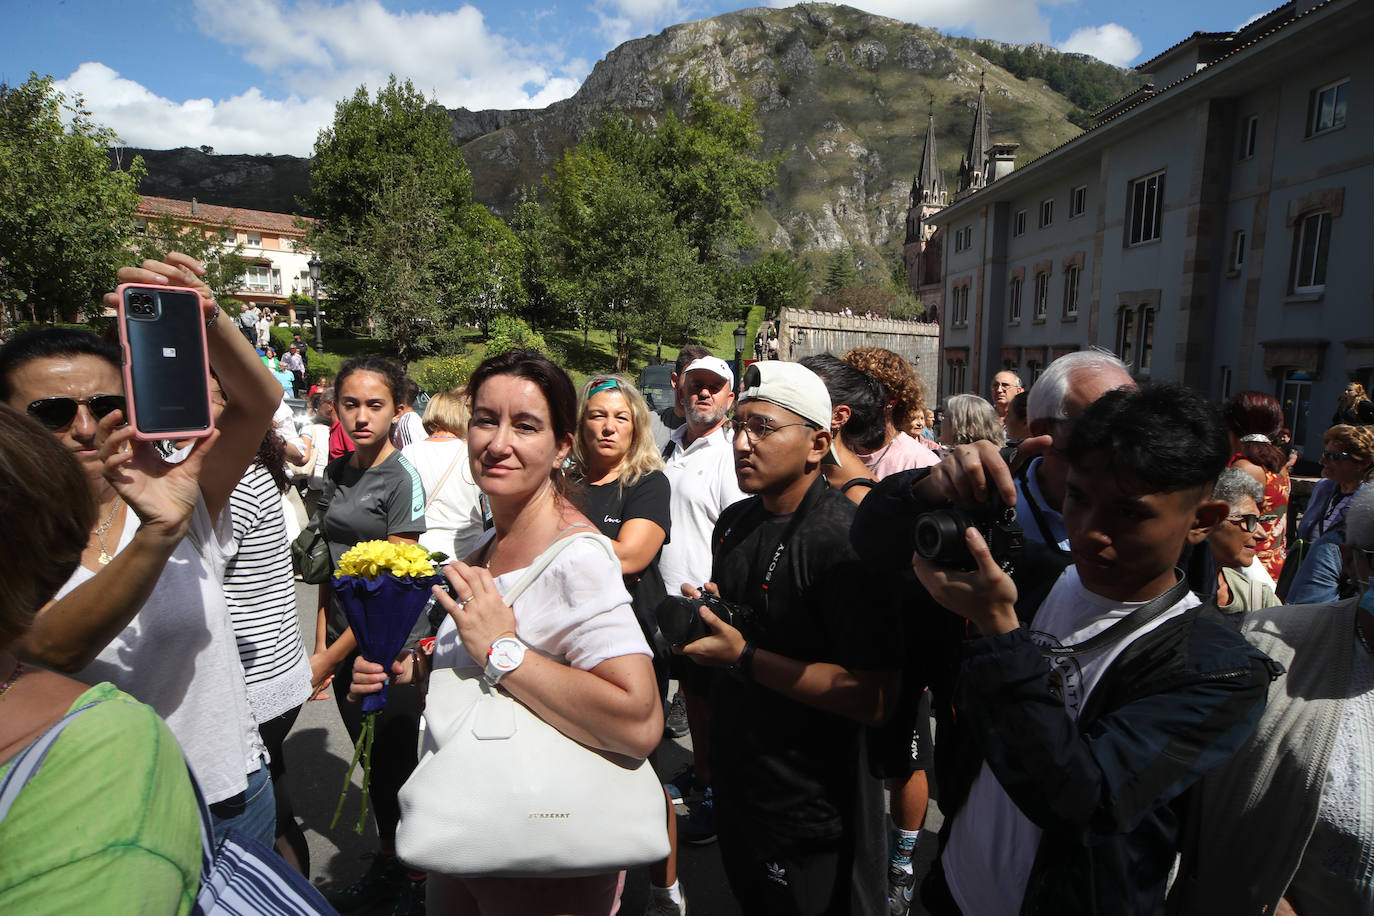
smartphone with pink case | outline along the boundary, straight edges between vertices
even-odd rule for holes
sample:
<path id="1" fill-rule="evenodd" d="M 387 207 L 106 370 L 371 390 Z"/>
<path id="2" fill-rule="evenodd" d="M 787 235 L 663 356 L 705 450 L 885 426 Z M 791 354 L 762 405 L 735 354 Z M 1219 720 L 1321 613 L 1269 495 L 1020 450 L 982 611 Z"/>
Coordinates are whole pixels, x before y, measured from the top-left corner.
<path id="1" fill-rule="evenodd" d="M 123 371 L 129 423 L 134 427 L 136 438 L 147 440 L 180 439 L 209 436 L 213 426 L 209 392 L 209 369 L 203 309 L 198 291 L 187 288 L 123 283 L 117 288 L 119 333 L 123 352 Z"/>

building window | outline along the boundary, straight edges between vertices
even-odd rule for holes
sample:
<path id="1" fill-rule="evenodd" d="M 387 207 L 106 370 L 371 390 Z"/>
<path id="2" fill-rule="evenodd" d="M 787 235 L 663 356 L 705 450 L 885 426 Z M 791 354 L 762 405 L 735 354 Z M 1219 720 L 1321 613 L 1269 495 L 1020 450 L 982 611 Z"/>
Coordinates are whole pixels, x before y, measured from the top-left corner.
<path id="1" fill-rule="evenodd" d="M 1162 194 L 1164 182 L 1164 172 L 1159 172 L 1130 183 L 1128 201 L 1127 244 L 1131 246 L 1158 240 L 1161 234 L 1162 202 Z"/>
<path id="2" fill-rule="evenodd" d="M 968 308 L 969 286 L 961 285 L 953 288 L 951 292 L 952 301 L 951 310 L 951 324 L 957 327 L 966 325 L 968 318 Z"/>
<path id="3" fill-rule="evenodd" d="M 1043 372 L 1043 364 L 1041 360 L 1035 359 L 1027 359 L 1027 370 L 1028 374 L 1027 389 L 1040 377 Z"/>
<path id="4" fill-rule="evenodd" d="M 1039 228 L 1045 228 L 1051 225 L 1053 221 L 1054 199 L 1049 199 L 1041 202 L 1039 210 Z"/>
<path id="5" fill-rule="evenodd" d="M 1311 136 L 1344 126 L 1346 119 L 1346 102 L 1349 79 L 1318 88 L 1311 93 L 1307 126 L 1307 136 Z"/>
<path id="6" fill-rule="evenodd" d="M 1245 230 L 1236 230 L 1233 234 L 1231 250 L 1230 269 L 1237 272 L 1241 270 L 1244 264 L 1245 258 L 1247 239 L 1247 234 Z"/>
<path id="7" fill-rule="evenodd" d="M 1301 370 L 1293 369 L 1283 372 L 1280 378 L 1278 398 L 1282 407 L 1285 426 L 1291 431 L 1293 443 L 1300 443 L 1305 440 L 1307 432 L 1306 428 L 1310 407 L 1312 383 L 1312 374 Z"/>
<path id="8" fill-rule="evenodd" d="M 1256 149 L 1259 118 L 1252 115 L 1245 120 L 1240 142 L 1239 159 L 1244 160 L 1252 158 Z"/>
<path id="9" fill-rule="evenodd" d="M 1010 324 L 1019 324 L 1021 320 L 1021 308 L 1022 294 L 1024 282 L 1022 277 L 1017 276 L 1012 279 L 1009 291 L 1008 302 L 1008 320 Z"/>
<path id="10" fill-rule="evenodd" d="M 246 270 L 244 285 L 246 289 L 256 291 L 269 291 L 272 287 L 272 270 L 266 266 L 249 266 Z"/>
<path id="11" fill-rule="evenodd" d="M 1321 291 L 1325 286 L 1331 227 L 1331 213 L 1325 211 L 1307 215 L 1301 222 L 1295 241 L 1294 269 L 1292 292 L 1299 293 Z"/>
<path id="12" fill-rule="evenodd" d="M 1082 185 L 1072 189 L 1070 194 L 1069 217 L 1070 219 L 1082 216 L 1086 211 L 1086 205 L 1087 185 Z"/>
<path id="13" fill-rule="evenodd" d="M 1077 265 L 1071 265 L 1065 272 L 1064 317 L 1076 317 L 1079 310 L 1079 291 L 1081 275 L 1081 267 Z"/>
<path id="14" fill-rule="evenodd" d="M 1148 373 L 1152 365 L 1153 335 L 1155 314 L 1154 309 L 1149 307 L 1141 307 L 1139 323 L 1140 332 L 1139 355 L 1139 370 L 1143 373 Z"/>
<path id="15" fill-rule="evenodd" d="M 262 247 L 262 238 L 260 232 L 248 231 L 250 232 L 246 232 L 246 245 L 253 247 Z"/>
<path id="16" fill-rule="evenodd" d="M 954 242 L 956 252 L 966 250 L 971 247 L 972 239 L 972 226 L 967 226 L 956 231 Z"/>
<path id="17" fill-rule="evenodd" d="M 1044 320 L 1047 313 L 1049 278 L 1048 273 L 1038 273 L 1035 277 L 1035 294 L 1033 319 L 1038 320 Z"/>
<path id="18" fill-rule="evenodd" d="M 1012 233 L 1014 237 L 1019 237 L 1024 235 L 1026 230 L 1027 216 L 1027 210 L 1023 209 L 1016 212 L 1013 218 L 1013 228 Z"/>
<path id="19" fill-rule="evenodd" d="M 952 361 L 948 363 L 949 381 L 949 389 L 951 393 L 961 393 L 965 391 L 966 371 L 966 364 L 962 361 Z"/>
<path id="20" fill-rule="evenodd" d="M 1135 351 L 1135 310 L 1130 307 L 1123 307 L 1118 314 L 1117 343 L 1116 350 L 1117 356 L 1129 367 L 1134 365 Z"/>
<path id="21" fill-rule="evenodd" d="M 1232 390 L 1232 370 L 1230 366 L 1221 366 L 1218 389 L 1219 395 L 1219 401 L 1223 403 L 1231 398 Z"/>

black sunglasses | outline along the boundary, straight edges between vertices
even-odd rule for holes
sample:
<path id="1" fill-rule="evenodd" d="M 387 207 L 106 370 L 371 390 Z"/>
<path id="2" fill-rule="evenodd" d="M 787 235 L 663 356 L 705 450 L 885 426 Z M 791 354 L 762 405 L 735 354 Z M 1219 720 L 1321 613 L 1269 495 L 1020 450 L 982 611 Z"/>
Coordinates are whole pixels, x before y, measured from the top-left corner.
<path id="1" fill-rule="evenodd" d="M 1259 529 L 1261 521 L 1259 516 L 1252 514 L 1243 514 L 1245 515 L 1229 516 L 1226 520 L 1240 528 L 1248 533 L 1252 533 Z"/>
<path id="2" fill-rule="evenodd" d="M 1333 461 L 1340 461 L 1353 460 L 1357 457 L 1346 451 L 1335 452 L 1329 451 L 1323 451 L 1322 456 L 1322 460 Z"/>
<path id="3" fill-rule="evenodd" d="M 94 417 L 99 420 L 116 410 L 126 410 L 126 399 L 123 395 L 102 394 L 84 398 L 74 398 L 63 396 L 48 397 L 36 400 L 27 405 L 27 413 L 50 430 L 56 431 L 65 428 L 73 421 L 80 405 L 86 405 Z"/>

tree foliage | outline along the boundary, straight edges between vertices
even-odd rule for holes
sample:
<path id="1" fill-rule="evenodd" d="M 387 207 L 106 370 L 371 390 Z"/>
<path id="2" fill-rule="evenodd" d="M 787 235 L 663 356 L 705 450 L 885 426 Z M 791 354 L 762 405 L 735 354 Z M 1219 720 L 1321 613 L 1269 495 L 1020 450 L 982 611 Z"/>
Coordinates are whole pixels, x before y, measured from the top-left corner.
<path id="1" fill-rule="evenodd" d="M 823 294 L 832 296 L 843 290 L 859 284 L 861 278 L 858 268 L 855 263 L 853 252 L 850 247 L 846 246 L 836 250 L 832 255 L 827 265 L 823 289 Z"/>
<path id="2" fill-rule="evenodd" d="M 367 317 L 375 321 L 393 338 L 403 363 L 460 321 L 486 322 L 491 310 L 520 295 L 518 246 L 507 228 L 471 199 L 471 175 L 450 135 L 447 112 L 426 100 L 409 81 L 399 82 L 394 76 L 372 98 L 365 86 L 337 105 L 334 122 L 317 138 L 311 176 L 310 210 L 317 216 L 307 239 L 323 261 L 323 282 L 329 291 L 332 315 L 345 320 Z"/>
<path id="3" fill-rule="evenodd" d="M 139 196 L 136 189 L 145 172 L 141 159 L 136 159 L 127 173 L 111 169 L 106 149 L 117 142 L 114 132 L 93 122 L 80 97 L 67 98 L 53 87 L 52 78 L 33 73 L 18 87 L 0 83 L 0 302 L 8 319 L 56 320 L 101 314 L 100 294 L 113 288 L 116 266 L 126 258 Z"/>
<path id="4" fill-rule="evenodd" d="M 703 82 L 689 85 L 682 116 L 670 111 L 657 127 L 645 127 L 622 114 L 610 114 L 558 163 L 549 184 L 550 208 L 547 223 L 532 211 L 520 214 L 522 240 L 537 254 L 536 262 L 526 261 L 546 310 L 572 310 L 584 327 L 597 327 L 615 333 L 618 368 L 627 367 L 634 341 L 688 338 L 724 313 L 732 316 L 752 301 L 753 287 L 736 259 L 739 251 L 757 241 L 748 219 L 775 180 L 777 159 L 759 159 L 761 140 L 751 104 L 737 109 L 711 98 Z"/>
<path id="5" fill-rule="evenodd" d="M 1083 129 L 1092 126 L 1092 113 L 1127 95 L 1145 82 L 1145 77 L 1134 71 L 1124 70 L 1086 55 L 1060 52 L 1045 48 L 995 44 L 985 41 L 958 39 L 957 41 L 1022 80 L 1036 78 L 1044 80 L 1050 88 L 1069 99 L 1077 108 L 1069 114 L 1069 120 Z"/>
<path id="6" fill-rule="evenodd" d="M 132 260 L 159 259 L 168 251 L 180 251 L 198 259 L 206 265 L 205 281 L 221 304 L 241 288 L 247 264 L 243 255 L 244 246 L 241 241 L 231 249 L 226 249 L 221 241 L 228 225 L 208 225 L 188 223 L 170 214 L 161 214 L 149 220 L 143 232 L 135 235 L 131 253 Z"/>
<path id="7" fill-rule="evenodd" d="M 764 307 L 766 317 L 775 318 L 782 309 L 788 307 L 805 308 L 810 297 L 810 279 L 804 268 L 787 252 L 771 249 L 750 267 L 750 275 L 757 304 Z"/>

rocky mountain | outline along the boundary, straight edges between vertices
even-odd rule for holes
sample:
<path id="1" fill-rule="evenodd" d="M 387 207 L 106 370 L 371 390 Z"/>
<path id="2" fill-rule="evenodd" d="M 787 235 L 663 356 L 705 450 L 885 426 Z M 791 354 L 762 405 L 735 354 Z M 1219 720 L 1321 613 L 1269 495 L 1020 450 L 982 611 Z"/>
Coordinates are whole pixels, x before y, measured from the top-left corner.
<path id="1" fill-rule="evenodd" d="M 864 261 L 900 246 L 912 177 L 919 165 L 928 112 L 934 114 L 940 163 L 950 186 L 968 141 L 980 81 L 986 83 L 992 141 L 1019 141 L 1018 163 L 1028 161 L 1080 133 L 1069 119 L 1074 104 L 1039 80 L 1021 80 L 977 54 L 975 43 L 843 6 L 809 3 L 786 9 L 755 8 L 670 27 L 660 34 L 623 43 L 598 63 L 576 95 L 540 110 L 450 110 L 453 132 L 472 171 L 475 197 L 498 213 L 508 213 L 522 187 L 539 183 L 557 157 L 606 111 L 619 108 L 650 123 L 683 96 L 689 80 L 701 76 L 716 94 L 732 102 L 755 101 L 765 154 L 780 154 L 778 183 L 755 222 L 766 244 L 799 253 L 829 251 L 850 244 Z M 303 161 L 292 157 L 209 156 L 193 149 L 144 154 L 150 171 L 143 192 L 242 206 L 292 210 L 292 199 L 305 196 Z M 1139 76 L 1118 70 L 1122 96 L 1142 81 Z"/>

